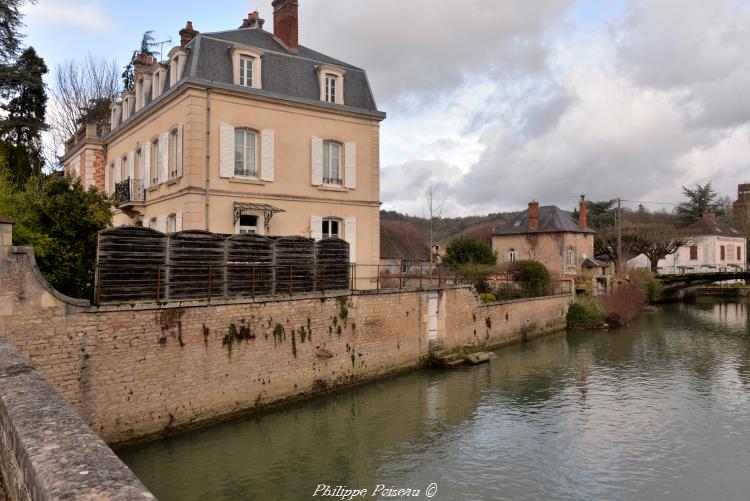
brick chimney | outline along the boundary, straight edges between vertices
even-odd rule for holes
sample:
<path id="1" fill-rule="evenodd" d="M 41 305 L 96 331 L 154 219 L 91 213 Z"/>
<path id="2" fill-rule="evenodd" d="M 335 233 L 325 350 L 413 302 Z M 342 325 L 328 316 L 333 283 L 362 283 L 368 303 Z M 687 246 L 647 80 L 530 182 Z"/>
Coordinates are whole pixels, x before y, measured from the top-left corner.
<path id="1" fill-rule="evenodd" d="M 534 231 L 539 229 L 539 202 L 533 201 L 528 204 L 528 229 Z"/>
<path id="2" fill-rule="evenodd" d="M 193 29 L 192 21 L 187 21 L 185 28 L 179 31 L 181 47 L 185 47 L 199 32 Z"/>
<path id="3" fill-rule="evenodd" d="M 297 50 L 299 46 L 298 41 L 298 0 L 273 0 L 272 5 L 274 9 L 274 35 L 288 48 L 292 50 Z"/>
<path id="4" fill-rule="evenodd" d="M 716 212 L 714 208 L 709 207 L 705 209 L 703 216 L 703 218 L 709 221 L 716 222 Z"/>
<path id="5" fill-rule="evenodd" d="M 585 199 L 585 195 L 581 194 L 580 196 L 579 209 L 579 225 L 581 229 L 587 229 L 587 204 Z"/>

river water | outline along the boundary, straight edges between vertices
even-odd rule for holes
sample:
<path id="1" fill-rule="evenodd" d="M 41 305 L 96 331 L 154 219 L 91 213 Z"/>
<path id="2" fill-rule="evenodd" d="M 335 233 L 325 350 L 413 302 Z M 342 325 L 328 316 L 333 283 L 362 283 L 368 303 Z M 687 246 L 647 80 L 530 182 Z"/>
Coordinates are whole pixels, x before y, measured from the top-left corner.
<path id="1" fill-rule="evenodd" d="M 367 499 L 395 499 L 372 494 L 379 484 L 398 489 L 420 489 L 422 500 L 430 483 L 437 491 L 432 499 L 446 500 L 633 499 L 750 499 L 750 341 L 747 304 L 687 305 L 668 305 L 662 313 L 644 315 L 630 327 L 609 332 L 566 332 L 499 350 L 497 359 L 486 365 L 452 371 L 422 370 L 164 440 L 118 451 L 119 455 L 161 501 L 310 499 L 319 484 L 369 490 Z"/>

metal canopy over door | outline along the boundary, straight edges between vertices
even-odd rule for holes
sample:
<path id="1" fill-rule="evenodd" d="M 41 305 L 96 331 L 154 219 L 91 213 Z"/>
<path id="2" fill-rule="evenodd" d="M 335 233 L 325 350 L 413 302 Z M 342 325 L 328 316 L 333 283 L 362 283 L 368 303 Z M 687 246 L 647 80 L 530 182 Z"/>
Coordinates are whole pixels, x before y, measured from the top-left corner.
<path id="1" fill-rule="evenodd" d="M 438 337 L 437 335 L 438 315 L 438 292 L 428 292 L 428 341 L 437 341 Z"/>

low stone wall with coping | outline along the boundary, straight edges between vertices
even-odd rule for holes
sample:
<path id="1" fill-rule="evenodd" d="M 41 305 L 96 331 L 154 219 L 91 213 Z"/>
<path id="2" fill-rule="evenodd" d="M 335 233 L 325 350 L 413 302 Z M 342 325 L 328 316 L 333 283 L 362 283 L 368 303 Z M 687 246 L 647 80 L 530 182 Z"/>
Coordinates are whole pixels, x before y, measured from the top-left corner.
<path id="1" fill-rule="evenodd" d="M 11 501 L 42 500 L 154 500 L 155 498 L 97 435 L 89 429 L 74 410 L 34 370 L 26 357 L 11 345 L 5 337 L 0 336 L 0 470 L 8 497 Z"/>

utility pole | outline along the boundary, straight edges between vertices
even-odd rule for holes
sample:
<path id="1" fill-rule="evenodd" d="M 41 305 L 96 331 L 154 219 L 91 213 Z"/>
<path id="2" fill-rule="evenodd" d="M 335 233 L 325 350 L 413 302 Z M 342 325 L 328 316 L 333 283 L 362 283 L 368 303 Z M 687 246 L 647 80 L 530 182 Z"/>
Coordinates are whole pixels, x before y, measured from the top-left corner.
<path id="1" fill-rule="evenodd" d="M 621 219 L 622 221 L 621 204 L 621 198 L 618 197 L 617 200 L 617 258 L 618 275 L 622 276 L 623 272 L 622 240 L 622 226 Z"/>

